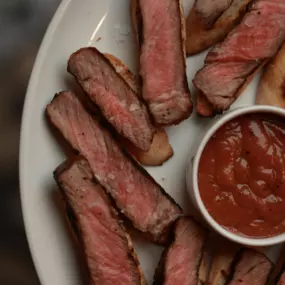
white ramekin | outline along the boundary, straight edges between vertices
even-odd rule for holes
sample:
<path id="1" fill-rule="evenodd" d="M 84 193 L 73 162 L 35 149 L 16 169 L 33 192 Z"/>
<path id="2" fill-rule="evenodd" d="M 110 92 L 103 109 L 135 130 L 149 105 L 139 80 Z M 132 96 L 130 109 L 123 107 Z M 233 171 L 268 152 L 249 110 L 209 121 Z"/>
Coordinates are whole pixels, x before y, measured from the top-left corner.
<path id="1" fill-rule="evenodd" d="M 197 141 L 197 146 L 193 147 L 186 173 L 186 181 L 187 187 L 190 197 L 194 204 L 210 227 L 221 235 L 230 240 L 247 246 L 257 247 L 274 245 L 285 242 L 285 233 L 273 237 L 265 238 L 252 238 L 241 236 L 231 232 L 220 225 L 214 220 L 208 212 L 200 196 L 198 184 L 198 168 L 201 155 L 208 141 L 215 132 L 224 124 L 233 119 L 242 115 L 254 113 L 264 113 L 275 114 L 285 120 L 285 110 L 277 107 L 265 106 L 248 106 L 246 107 L 242 107 L 231 111 L 212 120 L 207 128 L 202 132 L 202 136 Z"/>

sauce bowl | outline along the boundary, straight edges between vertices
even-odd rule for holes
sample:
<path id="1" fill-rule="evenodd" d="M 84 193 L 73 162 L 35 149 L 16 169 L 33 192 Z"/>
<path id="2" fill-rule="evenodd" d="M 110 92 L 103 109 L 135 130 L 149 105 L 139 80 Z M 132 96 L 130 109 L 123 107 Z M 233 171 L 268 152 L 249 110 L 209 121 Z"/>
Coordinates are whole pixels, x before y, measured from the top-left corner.
<path id="1" fill-rule="evenodd" d="M 274 115 L 280 117 L 281 120 L 285 120 L 285 110 L 277 107 L 267 106 L 248 106 L 235 109 L 213 119 L 205 129 L 201 136 L 197 141 L 197 145 L 191 150 L 191 154 L 186 172 L 186 183 L 189 194 L 192 201 L 208 225 L 215 231 L 224 237 L 234 242 L 244 245 L 254 247 L 259 247 L 275 245 L 280 243 L 285 242 L 285 233 L 270 237 L 258 238 L 243 236 L 232 232 L 225 228 L 216 221 L 214 219 L 209 213 L 203 202 L 199 191 L 198 178 L 198 174 L 200 159 L 204 149 L 210 139 L 221 126 L 234 119 L 247 114 L 254 114 L 263 113 Z"/>

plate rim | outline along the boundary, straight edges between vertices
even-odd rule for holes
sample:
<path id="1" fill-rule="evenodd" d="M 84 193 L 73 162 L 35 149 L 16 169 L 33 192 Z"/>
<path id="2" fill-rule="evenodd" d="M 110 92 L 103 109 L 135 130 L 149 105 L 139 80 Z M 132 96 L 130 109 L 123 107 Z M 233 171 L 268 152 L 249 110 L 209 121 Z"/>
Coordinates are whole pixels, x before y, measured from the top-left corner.
<path id="1" fill-rule="evenodd" d="M 29 111 L 32 106 L 33 99 L 36 95 L 34 91 L 36 87 L 41 68 L 47 55 L 47 51 L 51 44 L 53 39 L 53 36 L 65 13 L 70 4 L 74 0 L 62 0 L 59 4 L 54 14 L 49 23 L 40 45 L 35 60 L 30 77 L 25 95 L 23 110 L 21 120 L 20 138 L 19 149 L 19 162 L 18 166 L 19 174 L 19 184 L 21 207 L 25 232 L 27 239 L 28 246 L 31 254 L 31 256 L 40 284 L 47 284 L 44 280 L 42 271 L 36 252 L 35 252 L 32 240 L 33 240 L 32 235 L 31 224 L 28 217 L 28 207 L 24 205 L 26 205 L 26 193 L 27 193 L 25 169 L 26 162 L 25 157 L 26 157 L 25 150 L 27 147 L 27 130 L 29 121 Z"/>

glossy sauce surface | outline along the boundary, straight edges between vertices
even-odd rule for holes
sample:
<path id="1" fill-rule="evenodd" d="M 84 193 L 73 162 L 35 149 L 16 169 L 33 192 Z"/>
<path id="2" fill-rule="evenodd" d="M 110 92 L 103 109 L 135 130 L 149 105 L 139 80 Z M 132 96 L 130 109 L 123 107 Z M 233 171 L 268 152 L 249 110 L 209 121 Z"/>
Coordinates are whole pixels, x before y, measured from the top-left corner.
<path id="1" fill-rule="evenodd" d="M 199 167 L 198 180 L 201 197 L 209 213 L 219 224 L 233 232 L 245 236 L 261 238 L 273 236 L 285 231 L 285 119 L 271 115 L 259 113 L 239 117 L 223 125 L 212 137 L 207 144 L 201 156 Z"/>

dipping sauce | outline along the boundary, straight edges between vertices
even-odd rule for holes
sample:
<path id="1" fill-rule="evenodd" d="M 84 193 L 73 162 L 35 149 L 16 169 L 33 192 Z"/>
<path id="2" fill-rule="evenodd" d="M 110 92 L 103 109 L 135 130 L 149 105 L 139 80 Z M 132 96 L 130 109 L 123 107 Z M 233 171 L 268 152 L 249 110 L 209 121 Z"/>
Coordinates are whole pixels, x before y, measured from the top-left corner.
<path id="1" fill-rule="evenodd" d="M 285 119 L 264 113 L 257 113 L 238 117 L 222 126 L 210 139 L 203 152 L 200 160 L 198 176 L 199 190 L 203 201 L 210 215 L 221 225 L 227 229 L 239 235 L 260 238 L 273 236 L 285 232 Z"/>

